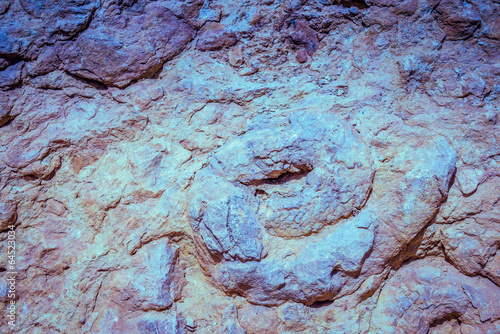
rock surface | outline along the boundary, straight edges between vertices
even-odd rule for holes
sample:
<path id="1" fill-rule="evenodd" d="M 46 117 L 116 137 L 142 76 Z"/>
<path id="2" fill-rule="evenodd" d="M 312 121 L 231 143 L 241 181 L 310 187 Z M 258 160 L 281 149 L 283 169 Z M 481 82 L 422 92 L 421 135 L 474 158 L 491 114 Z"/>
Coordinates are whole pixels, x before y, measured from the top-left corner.
<path id="1" fill-rule="evenodd" d="M 442 0 L 265 1 L 81 0 L 62 1 L 0 0 L 0 280 L 1 333 L 499 333 L 500 325 L 500 3 L 495 0 L 474 1 Z"/>

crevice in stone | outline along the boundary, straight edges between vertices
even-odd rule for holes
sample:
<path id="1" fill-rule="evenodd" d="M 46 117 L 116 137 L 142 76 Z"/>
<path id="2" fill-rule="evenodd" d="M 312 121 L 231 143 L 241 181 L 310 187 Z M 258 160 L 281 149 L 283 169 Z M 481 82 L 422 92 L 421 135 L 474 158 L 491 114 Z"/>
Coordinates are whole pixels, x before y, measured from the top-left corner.
<path id="1" fill-rule="evenodd" d="M 341 0 L 340 3 L 342 6 L 347 7 L 356 7 L 360 9 L 365 9 L 369 7 L 364 0 Z"/>
<path id="2" fill-rule="evenodd" d="M 5 127 L 11 124 L 15 118 L 16 117 L 12 117 L 10 118 L 5 122 L 2 124 L 0 121 L 0 128 L 3 127 Z"/>
<path id="3" fill-rule="evenodd" d="M 440 210 L 436 210 L 436 211 L 432 217 L 424 227 L 419 231 L 415 237 L 406 244 L 396 256 L 390 259 L 388 263 L 393 270 L 398 270 L 402 267 L 414 261 L 422 258 L 426 256 L 426 254 L 422 255 L 417 255 L 418 250 L 423 241 L 426 230 L 433 224 L 435 224 L 435 219 Z M 434 245 L 434 247 L 439 245 Z"/>
<path id="4" fill-rule="evenodd" d="M 43 180 L 48 181 L 52 180 L 55 176 L 59 168 L 55 168 L 54 170 L 47 175 L 42 178 Z"/>
<path id="5" fill-rule="evenodd" d="M 35 181 L 39 179 L 39 178 L 32 174 L 27 174 L 29 175 L 24 175 L 23 178 L 24 180 L 29 182 L 30 181 Z"/>
<path id="6" fill-rule="evenodd" d="M 248 182 L 241 182 L 245 185 L 249 185 L 257 187 L 264 185 L 283 185 L 290 182 L 294 181 L 298 181 L 304 179 L 309 173 L 312 169 L 305 168 L 295 172 L 289 172 L 289 171 L 282 173 L 276 177 L 272 177 L 264 179 L 259 180 L 255 180 Z M 266 193 L 260 189 L 257 189 L 256 194 L 257 196 L 258 191 Z"/>
<path id="7" fill-rule="evenodd" d="M 456 313 L 450 313 L 440 318 L 436 319 L 431 323 L 429 324 L 429 328 L 437 327 L 444 324 L 448 322 L 455 321 L 453 320 L 457 321 L 458 325 L 462 324 L 461 323 L 461 321 L 459 319 L 460 314 Z"/>
<path id="8" fill-rule="evenodd" d="M 108 86 L 103 83 L 96 80 L 89 79 L 85 78 L 82 77 L 67 71 L 64 72 L 71 77 L 76 80 L 92 87 L 98 90 L 103 91 L 108 90 Z"/>
<path id="9" fill-rule="evenodd" d="M 23 78 L 21 78 L 18 82 L 12 85 L 6 87 L 2 89 L 0 89 L 0 91 L 11 91 L 22 88 L 24 84 L 23 82 Z"/>
<path id="10" fill-rule="evenodd" d="M 322 308 L 327 307 L 333 304 L 334 301 L 332 300 L 325 300 L 321 301 L 316 301 L 311 304 L 310 307 L 313 308 L 317 309 L 318 308 Z"/>

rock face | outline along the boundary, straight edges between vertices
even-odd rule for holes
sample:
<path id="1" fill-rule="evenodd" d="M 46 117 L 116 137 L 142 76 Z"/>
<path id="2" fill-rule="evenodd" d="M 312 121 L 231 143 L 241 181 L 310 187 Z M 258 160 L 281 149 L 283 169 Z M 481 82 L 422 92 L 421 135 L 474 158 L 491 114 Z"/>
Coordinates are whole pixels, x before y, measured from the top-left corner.
<path id="1" fill-rule="evenodd" d="M 325 114 L 310 115 L 303 112 L 292 114 L 288 119 L 262 120 L 246 129 L 244 134 L 222 146 L 213 156 L 209 165 L 197 174 L 193 188 L 193 202 L 192 217 L 194 230 L 199 230 L 200 222 L 206 231 L 221 230 L 214 225 L 219 224 L 222 216 L 227 216 L 228 234 L 237 225 L 249 225 L 254 232 L 257 228 L 256 220 L 273 235 L 284 237 L 295 237 L 308 235 L 318 231 L 326 225 L 336 222 L 341 218 L 346 218 L 365 204 L 371 187 L 373 176 L 372 164 L 369 153 L 361 139 L 347 126 L 331 115 Z M 241 235 L 251 238 L 255 233 L 249 231 Z M 219 195 L 215 189 L 228 188 Z M 223 237 L 213 236 L 220 241 Z M 253 258 L 260 259 L 260 255 Z"/>
<path id="2" fill-rule="evenodd" d="M 219 272 L 213 275 L 218 283 L 228 291 L 243 295 L 253 302 L 274 305 L 289 300 L 310 304 L 314 302 L 332 298 L 356 290 L 363 274 L 367 276 L 385 268 L 364 266 L 365 261 L 388 262 L 393 254 L 380 252 L 386 245 L 373 244 L 379 228 L 385 232 L 384 242 L 391 240 L 391 248 L 399 249 L 419 232 L 432 217 L 447 191 L 452 174 L 455 168 L 456 154 L 446 141 L 440 139 L 431 148 L 423 148 L 421 163 L 417 157 L 420 152 L 416 150 L 412 163 L 417 163 L 402 177 L 392 196 L 400 200 L 400 206 L 388 210 L 388 206 L 383 200 L 375 201 L 356 215 L 352 215 L 352 207 L 343 216 L 351 216 L 349 220 L 332 230 L 295 242 L 293 238 L 284 244 L 275 238 L 269 238 L 266 243 L 268 255 L 261 260 L 261 256 L 228 258 L 219 265 Z M 336 204 L 354 202 L 359 212 L 368 192 L 372 173 L 360 160 L 364 156 L 362 146 L 351 133 L 352 138 L 345 134 L 341 136 L 345 152 L 355 152 L 354 161 L 350 161 L 350 154 L 342 155 L 342 149 L 338 149 L 337 154 L 326 154 L 338 158 L 349 176 L 342 178 L 342 172 L 333 168 L 331 177 L 340 179 L 339 184 L 361 180 L 364 185 L 362 200 L 357 203 L 351 198 L 344 200 L 336 200 L 335 196 L 327 196 L 325 202 L 334 207 L 331 211 L 337 212 Z M 234 219 L 231 214 L 223 214 L 216 217 L 218 224 L 226 218 L 225 228 L 213 228 L 213 216 L 201 220 L 210 224 L 209 231 L 224 231 L 223 235 L 241 245 L 251 244 L 261 246 L 254 248 L 256 255 L 263 253 L 258 234 L 242 233 L 231 226 L 251 223 L 254 231 L 258 225 L 254 217 Z M 387 214 L 399 218 L 401 225 L 398 232 L 401 241 L 390 238 L 391 233 L 378 226 Z M 339 217 L 333 215 L 324 217 L 331 207 L 322 207 L 316 211 L 314 206 L 308 212 L 318 214 L 306 220 L 317 222 L 318 229 L 322 227 L 323 218 L 333 224 Z M 220 240 L 218 235 L 201 232 L 209 253 L 217 255 L 217 250 L 210 246 Z M 270 218 L 274 223 L 293 230 L 294 224 L 279 216 Z M 326 175 L 322 184 L 328 184 L 329 192 L 336 191 L 335 183 L 330 184 Z M 284 211 L 292 215 L 294 207 L 282 209 L 278 204 L 276 211 Z M 312 158 L 322 150 L 317 149 L 305 155 Z M 276 201 L 287 205 L 287 196 Z M 238 165 L 244 166 L 239 159 L 229 159 Z M 351 187 L 350 195 L 356 194 L 358 187 Z M 314 203 L 314 199 L 307 199 L 304 206 Z M 215 190 L 202 186 L 213 196 Z M 305 192 L 300 185 L 290 185 Z M 209 263 L 209 259 L 201 258 L 202 263 Z M 320 117 L 328 125 L 328 117 Z M 291 235 L 282 233 L 279 237 L 288 237 Z M 229 192 L 219 187 L 224 195 Z M 353 275 L 358 277 L 354 280 L 348 279 Z M 306 236 L 316 231 L 308 230 Z M 295 138 L 285 133 L 286 138 Z M 235 148 L 232 152 L 243 152 Z M 258 208 L 250 211 L 259 213 Z M 377 255 L 373 260 L 370 253 Z M 301 233 L 291 236 L 305 236 Z M 312 183 L 306 181 L 306 187 Z M 212 199 L 206 194 L 204 198 Z M 316 193 L 322 194 L 319 188 Z M 301 217 L 300 212 L 295 215 Z M 352 169 L 348 172 L 349 165 Z"/>
<path id="3" fill-rule="evenodd" d="M 498 325 L 493 325 L 487 322 L 494 322 L 500 318 L 498 313 L 500 292 L 497 286 L 489 280 L 480 276 L 474 277 L 463 276 L 456 268 L 441 259 L 418 260 L 406 266 L 395 275 L 389 279 L 380 294 L 379 301 L 383 306 L 375 310 L 372 315 L 372 329 L 374 333 L 395 333 L 399 331 L 417 333 L 429 333 L 429 327 L 435 327 L 434 332 L 444 332 L 449 331 L 454 332 L 470 331 L 470 327 L 476 328 L 472 331 L 485 332 L 494 332 L 498 331 Z"/>
<path id="4" fill-rule="evenodd" d="M 262 1 L 78 0 L 64 1 L 0 0 L 0 281 L 1 333 L 28 333 L 500 333 L 500 4 L 497 0 L 467 1 L 444 0 Z"/>
<path id="5" fill-rule="evenodd" d="M 192 26 L 176 17 L 169 9 L 160 4 L 152 3 L 140 9 L 124 7 L 120 8 L 121 14 L 108 16 L 111 8 L 102 13 L 103 17 L 98 25 L 92 25 L 72 43 L 61 51 L 63 68 L 69 72 L 84 78 L 95 80 L 108 85 L 125 86 L 132 81 L 153 74 L 168 60 L 179 54 L 186 45 L 194 36 L 194 30 Z"/>

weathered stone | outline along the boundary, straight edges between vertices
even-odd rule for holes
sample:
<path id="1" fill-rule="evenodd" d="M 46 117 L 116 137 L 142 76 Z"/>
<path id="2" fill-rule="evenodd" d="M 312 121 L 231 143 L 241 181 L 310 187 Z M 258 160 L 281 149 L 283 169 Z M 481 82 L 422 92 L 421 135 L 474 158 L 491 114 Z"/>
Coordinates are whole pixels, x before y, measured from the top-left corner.
<path id="1" fill-rule="evenodd" d="M 10 3 L 8 1 L 4 0 L 2 1 L 0 1 L 0 15 L 5 14 L 8 10 L 10 6 Z"/>
<path id="2" fill-rule="evenodd" d="M 174 246 L 154 242 L 143 247 L 140 251 L 136 253 L 137 260 L 134 259 L 131 264 L 131 271 L 125 275 L 130 277 L 130 282 L 122 289 L 121 294 L 130 295 L 131 300 L 126 302 L 131 304 L 132 309 L 138 306 L 143 310 L 148 310 L 153 309 L 162 310 L 171 306 L 175 300 L 180 299 L 180 294 L 183 284 L 183 278 L 176 266 L 178 257 L 178 249 Z"/>
<path id="3" fill-rule="evenodd" d="M 238 40 L 236 34 L 224 26 L 218 23 L 208 22 L 203 28 L 200 32 L 198 40 L 196 46 L 198 50 L 203 51 L 212 51 L 219 50 L 223 48 L 227 48 L 235 45 Z"/>
<path id="4" fill-rule="evenodd" d="M 0 55 L 10 57 L 25 59 L 30 59 L 35 58 L 41 48 L 48 44 L 52 44 L 58 40 L 66 40 L 71 38 L 84 29 L 88 25 L 97 6 L 97 2 L 93 0 L 49 1 L 45 1 L 22 0 L 17 3 L 7 7 L 2 7 L 10 9 L 4 15 L 1 21 L 5 22 L 0 29 Z"/>
<path id="5" fill-rule="evenodd" d="M 310 56 L 318 49 L 319 45 L 319 41 L 317 36 L 317 32 L 311 28 L 306 20 L 295 20 L 290 23 L 289 31 L 290 29 L 289 37 L 293 44 L 305 49 Z"/>
<path id="6" fill-rule="evenodd" d="M 175 315 L 173 315 L 166 320 L 153 320 L 155 319 L 148 320 L 144 319 L 139 321 L 137 326 L 141 334 L 160 334 L 164 333 L 179 334 L 185 334 L 186 332 L 183 326 L 182 320 Z"/>
<path id="7" fill-rule="evenodd" d="M 160 69 L 164 62 L 171 59 L 182 51 L 185 46 L 194 36 L 194 29 L 187 23 L 179 19 L 168 9 L 158 4 L 149 4 L 144 7 L 144 11 L 139 15 L 126 9 L 120 14 L 115 17 L 105 18 L 103 24 L 96 27 L 92 26 L 80 35 L 75 42 L 67 46 L 62 52 L 64 68 L 68 71 L 84 78 L 95 80 L 110 85 L 115 85 L 120 87 L 127 86 L 130 82 L 153 74 Z M 119 30 L 116 29 L 118 24 Z"/>
<path id="8" fill-rule="evenodd" d="M 231 225 L 251 224 L 256 230 L 259 222 L 272 235 L 283 237 L 306 236 L 362 209 L 371 186 L 373 173 L 370 169 L 370 156 L 362 141 L 341 122 L 327 114 L 308 115 L 302 111 L 276 123 L 264 119 L 249 128 L 238 140 L 228 142 L 213 155 L 209 166 L 197 175 L 193 188 L 191 216 L 193 229 L 201 235 L 199 247 L 215 255 L 230 251 L 240 245 L 260 243 L 260 233 L 246 234 L 244 241 Z M 243 295 L 253 302 L 266 305 L 279 304 L 287 300 L 308 303 L 332 298 L 352 288 L 348 275 L 359 275 L 366 258 L 372 251 L 378 215 L 385 214 L 379 212 L 375 209 L 366 209 L 317 241 L 311 241 L 296 251 L 292 244 L 276 246 L 270 241 L 268 252 L 275 248 L 281 248 L 284 255 L 280 260 L 269 255 L 261 261 L 261 256 L 254 257 L 230 256 L 211 260 L 206 258 L 204 251 L 200 251 L 201 260 L 205 265 L 211 262 L 216 266 L 214 278 L 225 290 Z M 411 161 L 411 167 L 394 190 L 402 208 L 391 210 L 393 215 L 400 214 L 400 225 L 397 229 L 404 239 L 392 241 L 392 247 L 399 249 L 408 242 L 430 221 L 447 191 L 455 167 L 456 155 L 444 139 L 438 138 L 428 147 L 413 152 L 412 156 L 399 156 L 401 167 Z M 247 197 L 240 197 L 240 203 L 250 208 L 241 223 L 233 217 L 234 223 L 230 224 L 231 216 L 216 204 L 221 202 L 228 206 L 227 194 L 247 192 Z M 210 222 L 209 231 L 221 231 L 216 239 L 200 228 L 200 222 Z M 392 254 L 386 251 L 384 255 L 378 253 L 378 260 L 389 260 Z M 351 197 L 343 199 L 343 188 L 334 185 L 343 185 Z M 317 200 L 328 205 L 315 209 Z M 285 213 L 298 211 L 292 215 L 280 215 L 283 206 Z M 315 141 L 316 136 L 329 139 L 319 142 Z M 229 240 L 241 240 L 232 246 Z M 256 212 L 257 219 L 249 213 Z M 257 247 L 258 255 L 263 248 Z M 313 227 L 307 224 L 314 221 Z M 210 273 L 215 269 L 207 268 Z"/>
<path id="9" fill-rule="evenodd" d="M 460 168 L 457 173 L 457 179 L 460 185 L 461 190 L 464 195 L 469 195 L 473 193 L 477 188 L 479 184 L 480 178 L 483 174 L 482 171 L 470 168 Z"/>
<path id="10" fill-rule="evenodd" d="M 465 6 L 460 2 L 456 0 L 446 0 L 440 2 L 435 11 L 439 14 L 438 19 L 443 30 L 448 34 L 448 38 L 453 39 L 464 39 L 470 37 L 480 25 L 481 21 L 481 18 L 478 12 L 470 6 Z"/>
<path id="11" fill-rule="evenodd" d="M 374 7 L 370 7 L 363 17 L 363 22 L 366 26 L 379 25 L 384 28 L 389 29 L 397 23 L 397 19 L 395 15 L 394 15 L 386 8 Z"/>
<path id="12" fill-rule="evenodd" d="M 235 258 L 243 261 L 260 259 L 263 248 L 260 239 L 261 229 L 251 208 L 256 201 L 247 194 L 226 181 L 201 172 L 198 175 L 203 191 L 208 191 L 207 193 L 197 190 L 195 196 L 197 203 L 194 204 L 191 212 L 192 226 L 202 239 L 202 247 L 206 247 L 211 255 L 220 260 L 221 256 L 227 259 Z M 219 193 L 223 197 L 217 197 Z"/>
<path id="13" fill-rule="evenodd" d="M 24 62 L 18 62 L 15 64 L 7 67 L 7 68 L 0 72 L 0 89 L 5 90 L 12 88 L 19 84 L 21 80 L 22 76 L 22 71 L 24 66 Z"/>
<path id="14" fill-rule="evenodd" d="M 234 304 L 233 304 L 225 308 L 222 317 L 222 326 L 218 329 L 217 334 L 231 333 L 240 334 L 246 334 L 246 332 L 240 325 L 238 321 L 238 312 Z"/>
<path id="15" fill-rule="evenodd" d="M 230 1 L 226 0 L 134 0 L 0 1 L 0 306 L 7 321 L 8 306 L 15 303 L 15 324 L 0 321 L 1 333 L 315 333 L 500 333 L 499 293 L 500 279 L 500 132 L 499 1 L 413 0 Z"/>
<path id="16" fill-rule="evenodd" d="M 213 157 L 211 163 L 214 173 L 241 188 L 245 192 L 258 200 L 257 216 L 262 225 L 273 235 L 286 236 L 302 236 L 318 231 L 324 226 L 350 216 L 353 210 L 359 210 L 364 204 L 370 189 L 373 172 L 370 167 L 370 156 L 363 143 L 351 130 L 330 114 L 309 115 L 302 112 L 293 114 L 290 118 L 271 123 L 267 129 L 258 123 L 250 127 L 247 133 L 222 147 Z M 280 122 L 288 125 L 279 127 Z M 349 154 L 356 149 L 356 155 Z M 329 138 L 324 141 L 317 138 Z"/>
<path id="17" fill-rule="evenodd" d="M 373 234 L 369 231 L 348 224 L 340 227 L 330 235 L 318 242 L 309 244 L 301 253 L 294 254 L 291 247 L 288 255 L 293 259 L 295 254 L 295 260 L 283 259 L 281 263 L 274 259 L 265 259 L 258 263 L 228 263 L 221 266 L 220 277 L 216 277 L 225 289 L 236 292 L 245 296 L 252 302 L 267 305 L 279 304 L 286 300 L 291 300 L 310 304 L 315 301 L 332 298 L 340 292 L 347 280 L 346 274 L 354 274 L 359 273 L 365 257 L 371 249 L 373 241 Z"/>
<path id="18" fill-rule="evenodd" d="M 296 54 L 296 58 L 299 63 L 304 63 L 308 60 L 307 53 L 304 49 L 299 49 Z"/>
<path id="19" fill-rule="evenodd" d="M 243 49 L 241 46 L 237 46 L 229 51 L 228 53 L 229 59 L 230 64 L 235 67 L 240 67 L 244 62 L 243 53 Z"/>
<path id="20" fill-rule="evenodd" d="M 238 310 L 238 319 L 241 326 L 245 329 L 248 334 L 269 333 L 277 333 L 279 320 L 277 315 L 274 309 L 262 306 L 250 305 Z"/>
<path id="21" fill-rule="evenodd" d="M 14 224 L 17 217 L 17 209 L 15 204 L 11 202 L 0 202 L 0 230 L 3 231 L 9 227 L 9 226 Z"/>
<path id="22" fill-rule="evenodd" d="M 459 330 L 459 323 L 472 325 L 479 321 L 496 320 L 500 318 L 499 309 L 500 288 L 488 280 L 480 277 L 474 278 L 462 275 L 454 267 L 439 259 L 414 262 L 400 269 L 396 275 L 388 280 L 388 284 L 382 289 L 379 299 L 384 307 L 375 309 L 371 323 L 371 333 L 395 333 L 399 330 L 411 333 L 427 332 L 431 326 L 435 326 L 446 320 L 456 319 L 460 321 L 453 326 Z"/>

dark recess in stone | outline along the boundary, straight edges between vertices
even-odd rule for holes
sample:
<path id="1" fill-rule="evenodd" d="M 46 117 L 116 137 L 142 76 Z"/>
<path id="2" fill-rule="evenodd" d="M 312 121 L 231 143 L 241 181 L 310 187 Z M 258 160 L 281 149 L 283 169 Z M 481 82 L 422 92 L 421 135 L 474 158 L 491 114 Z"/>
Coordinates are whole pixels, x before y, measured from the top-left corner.
<path id="1" fill-rule="evenodd" d="M 341 0 L 341 5 L 345 7 L 356 7 L 361 9 L 365 9 L 369 7 L 363 0 Z"/>
<path id="2" fill-rule="evenodd" d="M 329 306 L 334 303 L 333 302 L 332 300 L 326 300 L 322 301 L 317 301 L 310 305 L 311 308 L 320 308 Z"/>
<path id="3" fill-rule="evenodd" d="M 300 171 L 298 172 L 287 172 L 282 174 L 276 178 L 273 178 L 262 180 L 262 183 L 267 184 L 277 185 L 281 185 L 289 182 L 295 180 L 299 180 L 305 177 L 306 177 L 309 172 L 310 171 Z"/>
<path id="4" fill-rule="evenodd" d="M 434 320 L 429 326 L 430 328 L 437 327 L 451 321 L 456 320 L 460 326 L 461 323 L 458 317 L 461 315 L 457 314 L 448 314 L 439 319 Z"/>
<path id="5" fill-rule="evenodd" d="M 245 183 L 245 185 L 250 185 L 257 186 L 265 184 L 274 185 L 282 185 L 294 180 L 297 181 L 302 179 L 306 177 L 312 169 L 307 169 L 305 170 L 301 170 L 297 172 L 286 172 L 278 176 L 273 178 L 269 178 L 260 180 L 256 180 L 248 183 Z"/>
<path id="6" fill-rule="evenodd" d="M 94 80 L 82 77 L 72 73 L 65 71 L 66 74 L 77 80 L 98 90 L 104 91 L 108 89 L 108 86 L 96 80 Z"/>
<path id="7" fill-rule="evenodd" d="M 15 118 L 16 117 L 11 117 L 13 118 L 10 118 L 5 122 L 2 124 L 1 120 L 0 122 L 0 128 L 3 127 L 7 126 L 11 124 Z"/>

